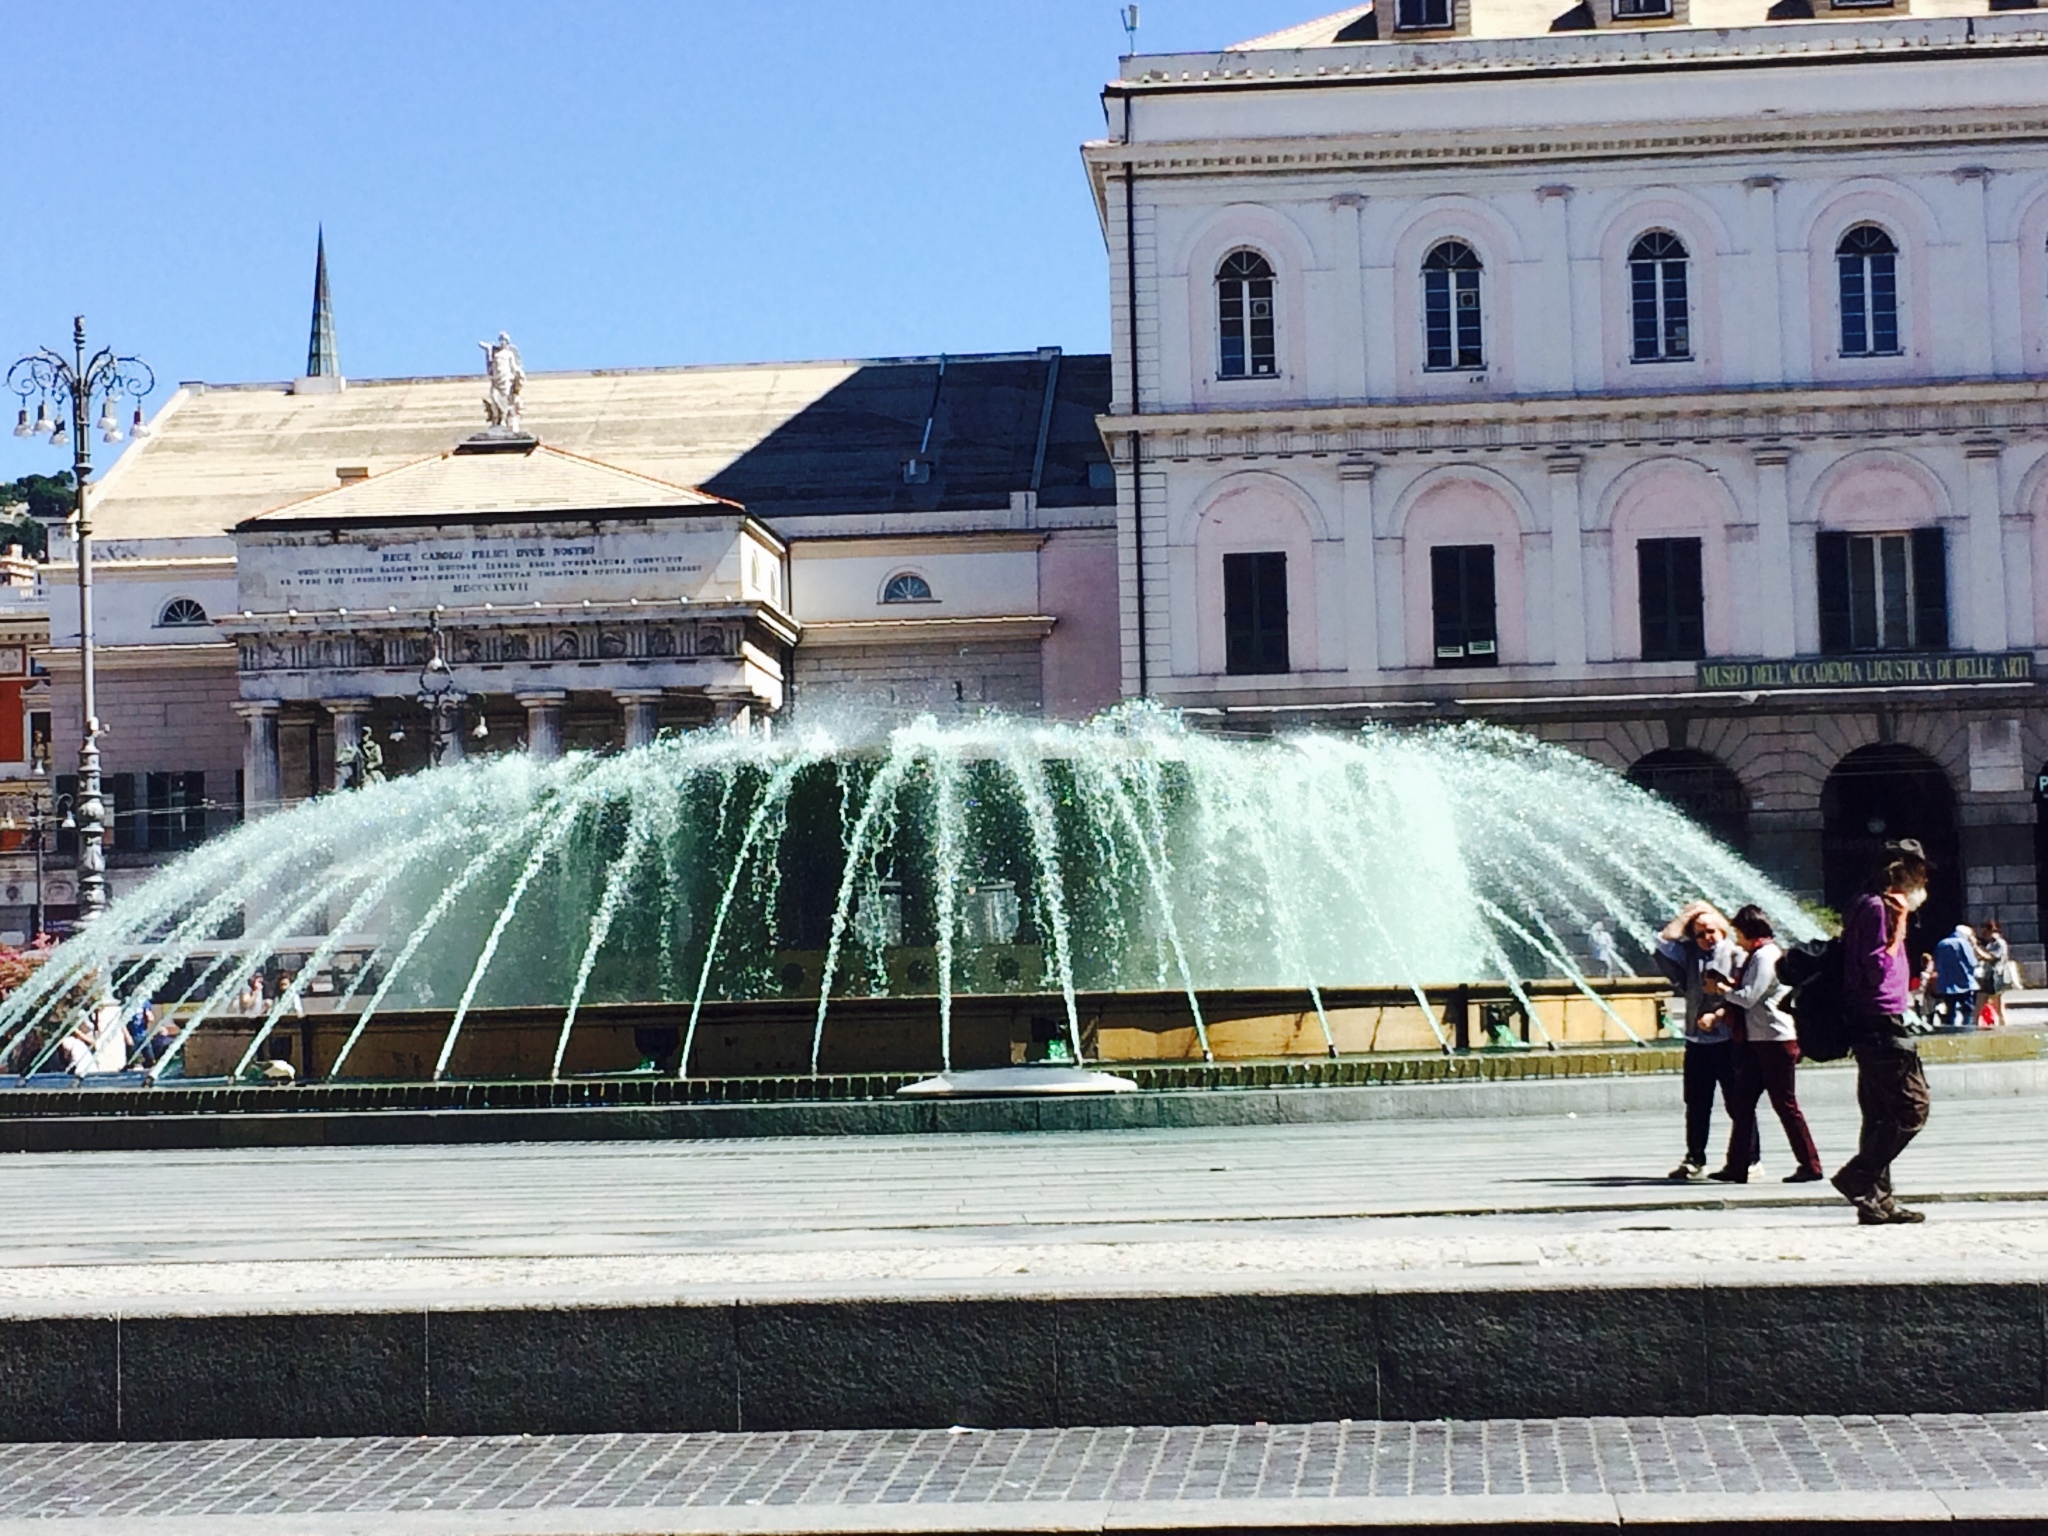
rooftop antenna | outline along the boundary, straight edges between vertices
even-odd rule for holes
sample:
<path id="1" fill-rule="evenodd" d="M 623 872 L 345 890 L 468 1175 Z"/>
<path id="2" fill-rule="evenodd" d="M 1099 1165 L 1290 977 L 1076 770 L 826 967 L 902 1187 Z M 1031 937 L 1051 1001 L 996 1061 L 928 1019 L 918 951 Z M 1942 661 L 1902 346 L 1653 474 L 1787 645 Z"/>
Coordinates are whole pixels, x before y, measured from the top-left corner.
<path id="1" fill-rule="evenodd" d="M 1121 23 L 1127 35 L 1127 56 L 1134 56 L 1136 52 L 1136 38 L 1140 23 L 1140 14 L 1139 5 L 1133 0 L 1121 8 L 1120 17 Z"/>

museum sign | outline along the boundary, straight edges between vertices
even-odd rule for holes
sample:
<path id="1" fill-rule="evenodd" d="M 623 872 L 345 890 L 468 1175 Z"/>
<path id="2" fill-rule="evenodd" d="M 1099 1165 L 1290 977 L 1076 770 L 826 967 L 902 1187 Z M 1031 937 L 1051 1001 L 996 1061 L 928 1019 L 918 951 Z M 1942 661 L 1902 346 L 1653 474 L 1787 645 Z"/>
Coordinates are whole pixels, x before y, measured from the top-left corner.
<path id="1" fill-rule="evenodd" d="M 2033 655 L 2025 651 L 1990 654 L 1967 652 L 1923 653 L 1880 653 L 1791 660 L 1701 661 L 1697 669 L 1697 685 L 1701 690 L 1734 691 L 1802 690 L 1837 688 L 1965 685 L 2028 682 L 2033 680 Z"/>

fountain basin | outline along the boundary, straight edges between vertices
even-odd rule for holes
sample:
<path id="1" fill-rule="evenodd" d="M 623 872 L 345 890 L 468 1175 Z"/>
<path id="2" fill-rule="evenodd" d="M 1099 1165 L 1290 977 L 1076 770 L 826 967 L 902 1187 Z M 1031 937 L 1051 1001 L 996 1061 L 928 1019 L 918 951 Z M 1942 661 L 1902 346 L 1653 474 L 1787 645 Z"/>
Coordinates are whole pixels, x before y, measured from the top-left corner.
<path id="1" fill-rule="evenodd" d="M 898 1089 L 895 1097 L 919 1099 L 994 1098 L 1109 1094 L 1138 1092 L 1138 1084 L 1130 1079 L 1065 1063 L 1036 1063 L 1018 1066 L 945 1072 Z"/>

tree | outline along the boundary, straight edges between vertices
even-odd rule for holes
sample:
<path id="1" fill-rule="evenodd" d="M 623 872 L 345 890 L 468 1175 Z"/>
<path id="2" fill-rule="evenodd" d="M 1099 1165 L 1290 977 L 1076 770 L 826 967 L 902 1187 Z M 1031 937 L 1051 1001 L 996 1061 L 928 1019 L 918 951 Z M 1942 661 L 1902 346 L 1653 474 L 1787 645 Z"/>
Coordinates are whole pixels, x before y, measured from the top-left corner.
<path id="1" fill-rule="evenodd" d="M 70 471 L 61 471 L 53 476 L 30 474 L 10 482 L 0 482 L 0 545 L 18 543 L 32 557 L 43 559 L 47 550 L 47 524 L 66 520 L 74 509 L 73 481 Z"/>

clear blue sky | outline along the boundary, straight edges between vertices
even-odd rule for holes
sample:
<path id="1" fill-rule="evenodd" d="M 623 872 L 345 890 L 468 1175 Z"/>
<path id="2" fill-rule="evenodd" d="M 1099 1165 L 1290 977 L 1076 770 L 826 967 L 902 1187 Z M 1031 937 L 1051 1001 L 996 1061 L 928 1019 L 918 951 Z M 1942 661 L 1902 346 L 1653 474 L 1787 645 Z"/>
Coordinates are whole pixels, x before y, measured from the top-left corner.
<path id="1" fill-rule="evenodd" d="M 1106 345 L 1105 256 L 1076 146 L 1103 131 L 1099 93 L 1124 47 L 1117 0 L 593 0 L 454 4 L 446 0 L 191 0 L 48 4 L 0 0 L 10 91 L 17 92 L 0 167 L 10 237 L 0 243 L 0 363 L 68 336 L 70 315 L 84 312 L 95 336 L 144 355 L 171 382 L 287 379 L 304 368 L 315 226 L 325 221 L 343 370 L 356 378 L 476 369 L 479 339 L 508 328 L 533 369 Z M 1217 48 L 1334 8 L 1337 0 L 1142 0 L 1141 51 Z M 0 476 L 54 468 L 61 456 L 0 433 Z M 75 90 L 90 104 L 67 120 L 65 96 Z"/>

